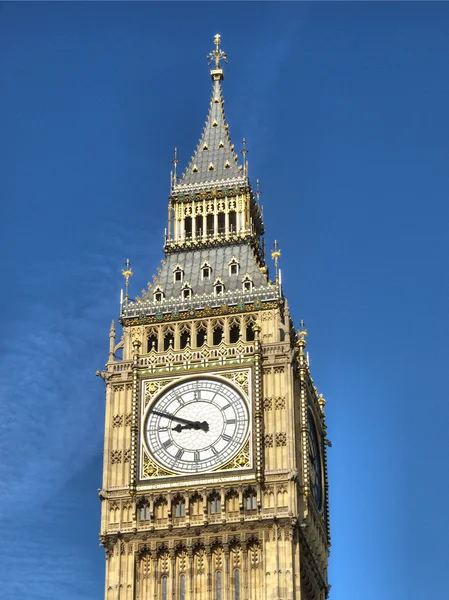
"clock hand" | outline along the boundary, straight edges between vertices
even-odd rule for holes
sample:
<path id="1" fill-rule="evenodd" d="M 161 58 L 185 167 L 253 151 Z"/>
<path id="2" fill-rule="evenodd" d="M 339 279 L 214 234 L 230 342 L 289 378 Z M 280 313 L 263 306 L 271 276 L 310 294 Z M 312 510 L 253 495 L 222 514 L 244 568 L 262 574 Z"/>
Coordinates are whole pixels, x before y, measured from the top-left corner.
<path id="1" fill-rule="evenodd" d="M 209 428 L 208 423 L 204 421 L 205 422 L 199 423 L 201 422 L 195 422 L 191 425 L 184 425 L 184 426 L 179 424 L 176 426 L 171 429 L 178 432 L 180 432 L 183 430 L 192 429 L 192 428 L 196 430 L 200 429 L 206 432 L 210 429 Z"/>
<path id="2" fill-rule="evenodd" d="M 186 419 L 167 413 L 155 410 L 150 411 L 154 414 L 165 417 L 168 419 L 177 421 L 185 424 L 195 429 L 201 429 L 207 432 L 209 428 L 207 422 L 201 423 L 197 421 L 193 421 Z"/>

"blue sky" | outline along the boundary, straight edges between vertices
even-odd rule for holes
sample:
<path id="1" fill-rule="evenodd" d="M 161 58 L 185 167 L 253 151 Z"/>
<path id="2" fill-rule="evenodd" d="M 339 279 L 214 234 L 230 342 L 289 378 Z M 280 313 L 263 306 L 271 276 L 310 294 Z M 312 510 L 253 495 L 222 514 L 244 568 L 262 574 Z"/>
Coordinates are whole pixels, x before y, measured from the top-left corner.
<path id="1" fill-rule="evenodd" d="M 449 117 L 449 3 L 109 3 L 0 3 L 0 177 L 2 272 L 0 362 L 0 581 L 3 599 L 94 600 L 103 595 L 104 553 L 98 545 L 100 503 L 95 493 L 101 482 L 104 387 L 94 374 L 107 361 L 109 321 L 117 316 L 122 263 L 129 256 L 133 266 L 132 293 L 140 292 L 160 262 L 173 146 L 178 146 L 182 167 L 192 155 L 206 116 L 211 87 L 205 56 L 212 48 L 213 35 L 220 31 L 229 60 L 224 84 L 225 106 L 234 144 L 247 137 L 250 178 L 260 178 L 268 245 L 277 237 L 281 248 L 284 285 L 296 324 L 306 320 L 313 377 L 327 401 L 332 536 L 330 568 L 331 600 L 415 600 L 440 596 L 448 567 L 447 466 L 449 425 L 447 362 L 449 283 L 448 277 Z"/>

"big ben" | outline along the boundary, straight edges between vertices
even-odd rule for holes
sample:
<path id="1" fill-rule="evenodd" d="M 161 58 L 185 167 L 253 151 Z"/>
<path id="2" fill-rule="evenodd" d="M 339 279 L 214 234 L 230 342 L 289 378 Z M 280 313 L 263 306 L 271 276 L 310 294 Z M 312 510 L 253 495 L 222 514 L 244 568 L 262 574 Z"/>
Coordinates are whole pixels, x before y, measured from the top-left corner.
<path id="1" fill-rule="evenodd" d="M 259 189 L 250 185 L 245 144 L 240 161 L 234 149 L 225 117 L 222 87 L 226 57 L 218 34 L 209 57 L 212 92 L 206 123 L 189 164 L 179 176 L 176 152 L 173 162 L 163 260 L 141 297 L 131 297 L 129 286 L 132 270 L 129 264 L 123 269 L 126 285 L 120 304 L 119 323 L 124 332 L 117 336 L 115 323 L 110 328 L 108 361 L 104 371 L 98 372 L 106 384 L 105 428 L 100 537 L 106 553 L 105 600 L 325 600 L 329 591 L 327 571 L 330 544 L 327 494 L 325 401 L 311 378 L 303 324 L 296 330 L 283 292 L 279 264 L 280 251 L 276 243 L 270 253 L 273 274 L 268 270 Z"/>

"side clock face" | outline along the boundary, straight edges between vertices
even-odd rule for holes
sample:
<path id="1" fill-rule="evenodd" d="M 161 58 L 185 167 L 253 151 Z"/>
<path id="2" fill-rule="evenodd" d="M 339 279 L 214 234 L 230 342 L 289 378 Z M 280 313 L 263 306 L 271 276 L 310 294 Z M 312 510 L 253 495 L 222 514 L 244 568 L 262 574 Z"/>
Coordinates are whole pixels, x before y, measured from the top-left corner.
<path id="1" fill-rule="evenodd" d="M 323 494 L 322 476 L 321 459 L 321 455 L 319 447 L 318 437 L 314 420 L 310 410 L 308 411 L 308 442 L 309 462 L 310 484 L 312 495 L 318 510 L 322 510 Z"/>
<path id="2" fill-rule="evenodd" d="M 247 437 L 249 422 L 248 408 L 245 401 L 234 388 L 219 380 L 198 378 L 185 381 L 174 386 L 157 398 L 155 402 L 149 407 L 145 423 L 145 435 L 147 444 L 156 461 L 171 471 L 179 473 L 196 473 L 215 470 L 226 463 L 239 451 Z"/>

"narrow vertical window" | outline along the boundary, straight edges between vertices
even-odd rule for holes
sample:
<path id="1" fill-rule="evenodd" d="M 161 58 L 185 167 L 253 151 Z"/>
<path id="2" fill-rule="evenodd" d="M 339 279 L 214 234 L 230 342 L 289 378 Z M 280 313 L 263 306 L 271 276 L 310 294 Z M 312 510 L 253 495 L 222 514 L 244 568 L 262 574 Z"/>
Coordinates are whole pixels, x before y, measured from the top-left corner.
<path id="1" fill-rule="evenodd" d="M 162 600 L 167 600 L 167 576 L 163 576 L 161 582 Z"/>
<path id="2" fill-rule="evenodd" d="M 186 575 L 182 574 L 180 576 L 180 582 L 179 589 L 180 591 L 179 596 L 179 600 L 185 600 L 185 576 Z"/>
<path id="3" fill-rule="evenodd" d="M 203 218 L 201 215 L 197 215 L 195 219 L 196 219 L 196 235 L 198 236 L 202 236 L 203 230 Z"/>
<path id="4" fill-rule="evenodd" d="M 192 235 L 192 218 L 190 217 L 186 217 L 184 222 L 185 226 L 185 234 L 187 238 L 190 238 Z"/>
<path id="5" fill-rule="evenodd" d="M 223 213 L 219 213 L 218 216 L 218 233 L 223 234 L 225 233 L 225 214 Z"/>
<path id="6" fill-rule="evenodd" d="M 216 574 L 216 600 L 221 600 L 221 573 L 219 570 Z"/>
<path id="7" fill-rule="evenodd" d="M 209 214 L 206 219 L 207 235 L 214 235 L 214 216 L 213 214 Z"/>
<path id="8" fill-rule="evenodd" d="M 237 220 L 237 216 L 235 211 L 230 211 L 229 214 L 229 228 L 230 232 L 235 232 L 237 228 L 236 224 Z"/>
<path id="9" fill-rule="evenodd" d="M 235 591 L 235 593 L 234 600 L 240 600 L 240 574 L 238 569 L 236 569 L 234 573 Z"/>

